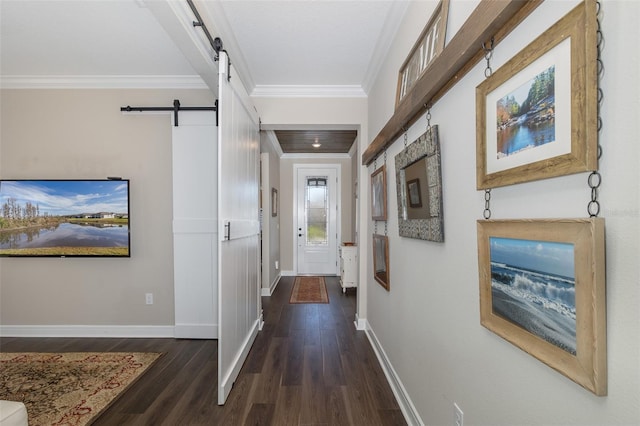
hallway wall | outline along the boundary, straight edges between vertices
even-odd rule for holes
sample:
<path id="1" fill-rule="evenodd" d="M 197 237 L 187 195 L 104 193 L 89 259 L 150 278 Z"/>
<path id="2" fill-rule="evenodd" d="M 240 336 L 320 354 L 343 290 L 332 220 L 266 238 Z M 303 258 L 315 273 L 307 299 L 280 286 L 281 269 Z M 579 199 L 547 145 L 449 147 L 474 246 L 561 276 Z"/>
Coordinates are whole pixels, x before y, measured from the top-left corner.
<path id="1" fill-rule="evenodd" d="M 484 80 L 484 59 L 432 107 L 432 124 L 439 124 L 442 158 L 445 240 L 444 244 L 398 237 L 395 167 L 387 165 L 390 251 L 390 289 L 389 293 L 371 278 L 371 253 L 362 256 L 366 261 L 367 320 L 425 425 L 454 424 L 454 402 L 462 408 L 466 425 L 628 425 L 640 423 L 640 368 L 639 251 L 640 233 L 639 147 L 637 143 L 640 96 L 637 81 L 640 2 L 603 1 L 602 24 L 605 40 L 603 54 L 605 70 L 602 86 L 604 91 L 601 170 L 603 181 L 599 196 L 606 222 L 607 268 L 608 397 L 596 396 L 480 325 L 476 221 L 483 218 L 484 192 L 476 190 L 475 123 L 475 87 Z M 494 219 L 562 217 L 585 217 L 590 194 L 585 173 L 493 189 L 491 205 Z M 393 114 L 397 71 L 431 14 L 431 4 L 412 2 L 369 97 L 369 136 L 364 149 Z M 492 63 L 494 71 L 573 7 L 576 1 L 546 1 L 495 48 Z M 449 40 L 478 2 L 453 1 L 450 7 Z M 408 131 L 409 143 L 425 131 L 426 122 L 424 115 Z M 391 161 L 404 147 L 400 138 L 387 151 Z M 363 232 L 372 233 L 371 218 L 363 226 Z"/>
<path id="2" fill-rule="evenodd" d="M 69 335 L 102 335 L 121 326 L 116 332 L 138 333 L 146 336 L 173 335 L 174 315 L 174 293 L 173 280 L 171 114 L 122 114 L 119 107 L 127 105 L 172 106 L 173 99 L 179 99 L 183 105 L 213 105 L 214 95 L 207 90 L 62 90 L 1 90 L 0 177 L 6 179 L 80 179 L 119 176 L 131 179 L 131 258 L 122 259 L 60 258 L 0 258 L 0 324 L 4 327 L 17 325 L 26 326 L 25 333 L 34 330 L 62 330 Z M 145 305 L 145 293 L 154 293 L 154 305 Z"/>

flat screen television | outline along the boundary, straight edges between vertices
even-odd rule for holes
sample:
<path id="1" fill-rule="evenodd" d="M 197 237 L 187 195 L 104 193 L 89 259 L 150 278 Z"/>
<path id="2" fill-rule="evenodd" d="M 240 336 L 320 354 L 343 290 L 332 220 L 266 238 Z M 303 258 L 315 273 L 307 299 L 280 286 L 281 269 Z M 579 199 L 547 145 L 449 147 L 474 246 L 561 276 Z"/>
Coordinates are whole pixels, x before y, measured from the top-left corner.
<path id="1" fill-rule="evenodd" d="M 129 180 L 123 179 L 57 180 L 4 180 L 0 181 L 0 257 L 130 257 L 129 196 Z"/>

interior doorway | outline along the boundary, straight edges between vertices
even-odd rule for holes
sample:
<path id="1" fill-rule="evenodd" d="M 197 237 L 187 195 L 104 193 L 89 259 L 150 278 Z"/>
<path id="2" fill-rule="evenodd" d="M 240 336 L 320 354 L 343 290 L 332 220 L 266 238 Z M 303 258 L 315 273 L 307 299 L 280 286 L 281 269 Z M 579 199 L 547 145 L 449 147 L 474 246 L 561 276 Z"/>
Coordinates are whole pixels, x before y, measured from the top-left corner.
<path id="1" fill-rule="evenodd" d="M 340 164 L 315 165 L 295 164 L 295 196 L 294 241 L 297 275 L 338 275 L 337 248 L 337 243 L 340 237 L 340 211 L 338 201 L 340 197 L 339 191 L 340 169 Z"/>

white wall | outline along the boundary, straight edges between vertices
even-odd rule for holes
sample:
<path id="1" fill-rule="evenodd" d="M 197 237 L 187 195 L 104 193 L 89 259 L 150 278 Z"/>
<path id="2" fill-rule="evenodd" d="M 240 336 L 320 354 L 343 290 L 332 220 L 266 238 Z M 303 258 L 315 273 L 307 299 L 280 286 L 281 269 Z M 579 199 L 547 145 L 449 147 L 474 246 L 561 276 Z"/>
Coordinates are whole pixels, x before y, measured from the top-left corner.
<path id="1" fill-rule="evenodd" d="M 387 292 L 371 277 L 371 253 L 360 257 L 367 260 L 367 320 L 425 425 L 453 424 L 453 402 L 462 408 L 466 425 L 627 425 L 640 423 L 640 380 L 639 239 L 639 151 L 637 142 L 640 95 L 637 82 L 640 2 L 603 1 L 602 27 L 605 39 L 603 55 L 605 70 L 602 86 L 604 91 L 601 170 L 603 181 L 600 191 L 602 215 L 606 220 L 607 268 L 608 397 L 597 397 L 480 325 L 476 223 L 483 215 L 484 193 L 476 190 L 475 133 L 475 87 L 483 81 L 485 62 L 481 62 L 432 108 L 432 123 L 440 126 L 444 207 L 445 243 L 436 243 L 398 237 L 395 167 L 388 169 L 390 258 L 391 290 Z M 586 173 L 494 189 L 492 193 L 492 218 L 585 217 L 590 194 Z M 392 49 L 369 96 L 369 141 L 374 138 L 393 113 L 397 71 L 431 14 L 431 5 L 417 0 L 411 4 Z M 546 1 L 503 42 L 496 47 L 491 66 L 498 68 L 570 9 L 576 2 Z M 473 8 L 468 2 L 451 0 L 450 21 L 457 30 Z M 411 142 L 426 130 L 424 116 L 407 133 Z M 390 160 L 404 148 L 400 139 L 387 151 Z M 371 219 L 363 224 L 362 233 L 372 233 Z"/>
<path id="2" fill-rule="evenodd" d="M 0 177 L 45 179 L 104 178 L 108 176 L 120 176 L 131 179 L 131 259 L 54 258 L 0 258 L 0 323 L 5 331 L 7 326 L 26 326 L 30 330 L 66 330 L 66 334 L 115 333 L 136 333 L 139 329 L 143 335 L 172 334 L 174 321 L 173 257 L 172 240 L 172 194 L 171 127 L 170 114 L 124 115 L 119 107 L 129 105 L 154 106 L 171 106 L 173 99 L 179 99 L 184 106 L 213 105 L 214 97 L 208 90 L 1 90 Z M 145 305 L 145 293 L 154 293 L 154 305 Z"/>

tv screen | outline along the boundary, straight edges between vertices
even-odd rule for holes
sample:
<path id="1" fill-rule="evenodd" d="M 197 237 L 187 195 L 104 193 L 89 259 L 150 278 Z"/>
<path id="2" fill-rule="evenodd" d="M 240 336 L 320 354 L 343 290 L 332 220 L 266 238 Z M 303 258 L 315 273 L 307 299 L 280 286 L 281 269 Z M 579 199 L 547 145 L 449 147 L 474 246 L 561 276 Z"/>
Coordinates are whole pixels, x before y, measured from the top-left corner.
<path id="1" fill-rule="evenodd" d="M 129 198 L 129 180 L 117 179 L 105 179 L 101 180 L 0 180 L 0 256 L 9 257 L 130 257 Z"/>

